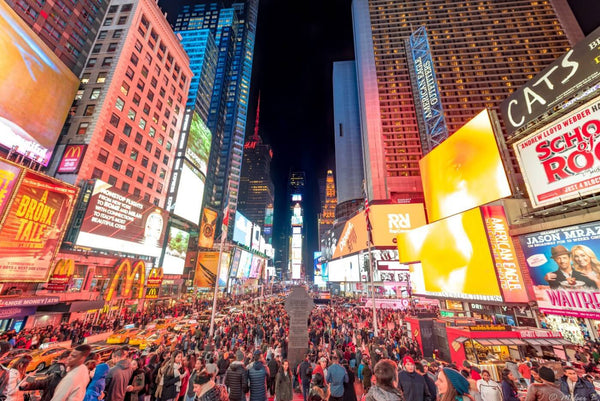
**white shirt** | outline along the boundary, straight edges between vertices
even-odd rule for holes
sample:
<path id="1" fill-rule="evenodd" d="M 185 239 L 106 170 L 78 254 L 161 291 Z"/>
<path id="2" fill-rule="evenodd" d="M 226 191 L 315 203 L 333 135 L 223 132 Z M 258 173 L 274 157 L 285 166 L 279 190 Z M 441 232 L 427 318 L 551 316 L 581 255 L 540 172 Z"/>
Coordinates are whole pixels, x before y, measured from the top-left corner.
<path id="1" fill-rule="evenodd" d="M 86 388 L 90 380 L 89 371 L 86 366 L 82 364 L 70 370 L 65 377 L 61 380 L 56 388 L 55 392 L 51 401 L 82 401 L 85 395 Z"/>
<path id="2" fill-rule="evenodd" d="M 477 388 L 479 391 L 483 400 L 484 401 L 502 401 L 502 393 L 500 385 L 495 381 L 491 379 L 488 381 L 481 379 L 476 382 Z"/>

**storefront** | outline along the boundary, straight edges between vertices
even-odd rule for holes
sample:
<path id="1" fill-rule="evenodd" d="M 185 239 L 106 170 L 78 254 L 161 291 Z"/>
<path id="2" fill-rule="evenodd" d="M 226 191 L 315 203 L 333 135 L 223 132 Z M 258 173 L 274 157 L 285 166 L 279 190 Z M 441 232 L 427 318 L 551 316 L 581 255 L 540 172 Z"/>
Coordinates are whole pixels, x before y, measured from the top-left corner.
<path id="1" fill-rule="evenodd" d="M 14 307 L 0 308 L 0 332 L 14 330 L 18 333 L 25 325 L 27 318 L 35 313 L 36 307 L 18 307 Z"/>

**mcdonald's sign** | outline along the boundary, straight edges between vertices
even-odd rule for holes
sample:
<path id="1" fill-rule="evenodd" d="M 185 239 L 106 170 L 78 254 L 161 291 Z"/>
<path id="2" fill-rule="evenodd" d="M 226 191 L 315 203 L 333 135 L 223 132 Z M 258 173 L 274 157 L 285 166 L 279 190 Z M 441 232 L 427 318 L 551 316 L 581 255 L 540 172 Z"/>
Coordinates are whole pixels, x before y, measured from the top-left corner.
<path id="1" fill-rule="evenodd" d="M 57 291 L 65 291 L 70 281 L 74 274 L 75 268 L 75 264 L 73 259 L 59 259 L 56 263 L 52 271 L 47 287 L 48 290 Z"/>
<path id="2" fill-rule="evenodd" d="M 145 298 L 148 299 L 156 299 L 158 298 L 159 288 L 147 288 Z"/>
<path id="3" fill-rule="evenodd" d="M 133 294 L 135 298 L 139 299 L 143 298 L 144 292 L 145 270 L 145 264 L 143 260 L 136 261 L 133 265 L 129 259 L 124 259 L 120 264 L 112 279 L 108 290 L 105 297 L 105 301 L 110 301 L 118 287 L 120 279 L 123 278 L 124 280 L 121 285 L 121 296 L 126 297 L 130 297 L 137 273 L 137 281 L 138 283 L 137 294 Z"/>
<path id="4" fill-rule="evenodd" d="M 64 152 L 59 166 L 57 172 L 60 173 L 75 173 L 78 171 L 84 155 L 88 145 L 67 145 Z"/>
<path id="5" fill-rule="evenodd" d="M 146 284 L 146 288 L 158 288 L 161 286 L 163 279 L 163 271 L 162 267 L 155 267 L 150 270 Z"/>

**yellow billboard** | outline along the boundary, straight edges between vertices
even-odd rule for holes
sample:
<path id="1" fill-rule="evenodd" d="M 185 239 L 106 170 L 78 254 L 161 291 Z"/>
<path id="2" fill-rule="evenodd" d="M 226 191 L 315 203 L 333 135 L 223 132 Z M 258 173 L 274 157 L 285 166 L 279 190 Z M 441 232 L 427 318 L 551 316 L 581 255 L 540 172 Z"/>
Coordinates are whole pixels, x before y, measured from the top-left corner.
<path id="1" fill-rule="evenodd" d="M 420 160 L 421 176 L 429 221 L 433 222 L 491 202 L 511 195 L 511 191 L 498 148 L 494 134 L 491 117 L 488 111 L 484 110 Z"/>
<path id="2" fill-rule="evenodd" d="M 197 264 L 194 279 L 194 286 L 206 288 L 209 287 L 214 287 L 217 275 L 219 256 L 219 252 L 198 252 Z"/>

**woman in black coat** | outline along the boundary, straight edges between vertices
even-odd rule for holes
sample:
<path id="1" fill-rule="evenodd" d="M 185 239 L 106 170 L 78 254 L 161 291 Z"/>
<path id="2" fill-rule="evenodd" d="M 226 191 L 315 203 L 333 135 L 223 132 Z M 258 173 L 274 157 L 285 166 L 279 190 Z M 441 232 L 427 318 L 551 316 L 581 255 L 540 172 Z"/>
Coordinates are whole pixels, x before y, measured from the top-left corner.
<path id="1" fill-rule="evenodd" d="M 289 361 L 284 360 L 281 367 L 278 372 L 275 379 L 275 396 L 276 401 L 293 401 L 293 378 L 291 370 L 289 365 Z"/>
<path id="2" fill-rule="evenodd" d="M 157 396 L 161 401 L 171 401 L 177 399 L 180 390 L 181 380 L 181 376 L 185 371 L 182 365 L 182 351 L 175 351 L 169 360 L 165 362 L 161 368 L 159 369 L 158 386 L 160 390 L 160 398 Z"/>
<path id="3" fill-rule="evenodd" d="M 348 377 L 348 382 L 344 384 L 344 390 L 343 401 L 353 401 L 357 400 L 356 392 L 354 385 L 355 381 L 355 377 L 353 369 L 350 369 L 348 363 L 345 359 L 342 364 L 345 369 L 346 369 Z"/>

